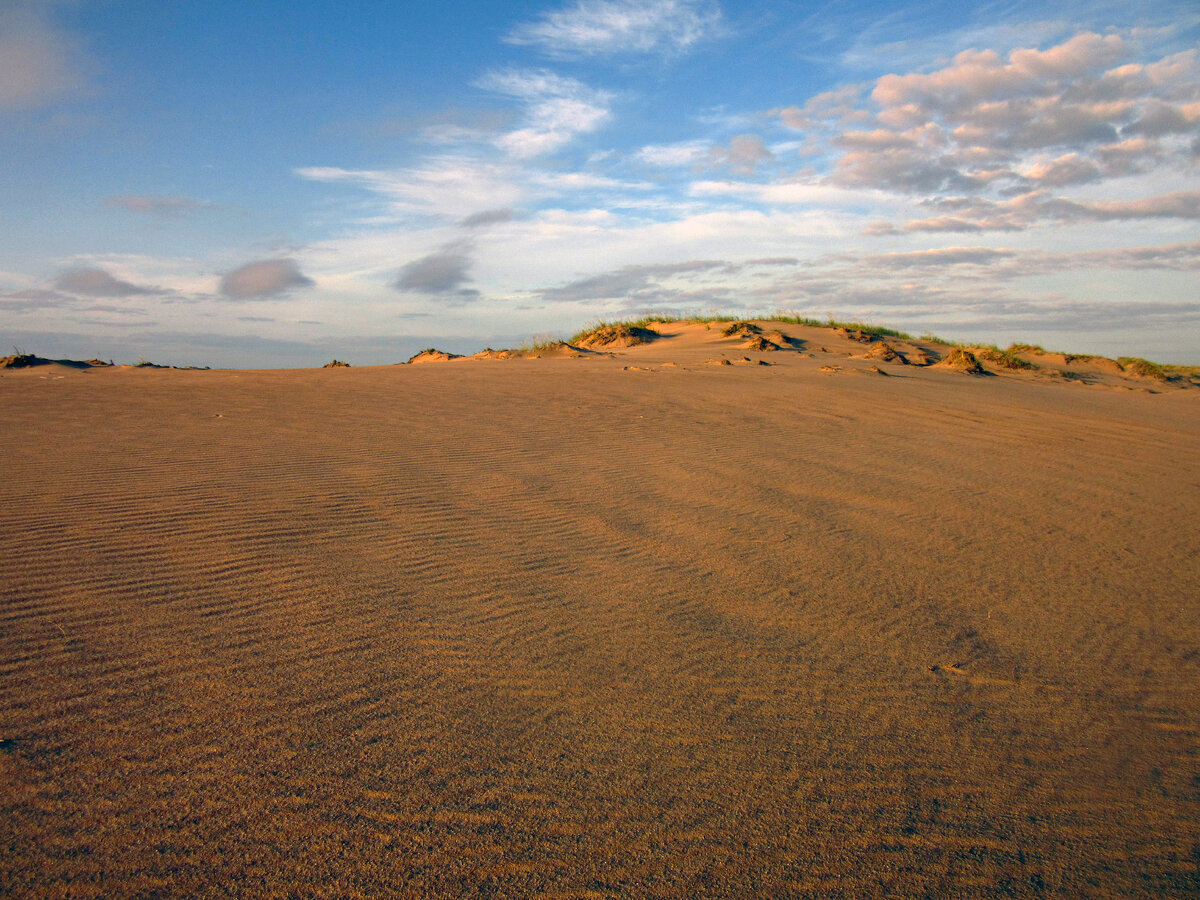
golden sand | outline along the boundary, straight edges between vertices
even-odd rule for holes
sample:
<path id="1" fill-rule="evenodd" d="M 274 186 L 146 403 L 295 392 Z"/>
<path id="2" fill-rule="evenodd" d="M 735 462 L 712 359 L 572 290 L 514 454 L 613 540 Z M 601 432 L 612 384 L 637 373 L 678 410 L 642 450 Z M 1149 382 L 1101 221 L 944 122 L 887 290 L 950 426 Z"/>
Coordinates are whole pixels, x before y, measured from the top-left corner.
<path id="1" fill-rule="evenodd" d="M 989 375 L 907 363 L 843 333 L 762 322 L 762 337 L 784 349 L 758 352 L 717 326 L 668 324 L 646 345 L 384 367 L 286 371 L 74 370 L 51 366 L 0 373 L 4 526 L 0 534 L 0 889 L 8 896 L 548 897 L 1187 896 L 1200 891 L 1200 390 L 1098 363 L 1026 353 L 1038 369 L 1009 369 L 976 357 Z M 916 357 L 920 346 L 888 338 L 893 354 Z"/>

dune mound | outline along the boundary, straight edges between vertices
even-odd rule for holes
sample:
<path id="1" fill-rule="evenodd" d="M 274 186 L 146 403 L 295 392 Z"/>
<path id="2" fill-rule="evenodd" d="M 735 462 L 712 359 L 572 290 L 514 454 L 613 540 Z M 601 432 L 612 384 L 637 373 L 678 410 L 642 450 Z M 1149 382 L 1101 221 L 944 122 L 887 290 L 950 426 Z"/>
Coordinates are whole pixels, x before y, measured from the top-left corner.
<path id="1" fill-rule="evenodd" d="M 897 349 L 887 342 L 883 341 L 872 346 L 870 350 L 865 354 L 865 358 L 872 359 L 876 359 L 885 362 L 895 362 L 901 364 L 907 364 L 907 359 Z"/>
<path id="2" fill-rule="evenodd" d="M 428 348 L 411 357 L 408 361 L 408 364 L 417 364 L 448 361 L 453 359 L 460 358 L 460 354 L 455 354 L 439 350 L 435 348 Z"/>
<path id="3" fill-rule="evenodd" d="M 752 335 L 747 342 L 742 345 L 742 349 L 764 352 L 778 351 L 783 349 L 779 344 L 761 335 Z"/>
<path id="4" fill-rule="evenodd" d="M 5 368 L 25 368 L 52 363 L 52 361 L 32 354 L 16 354 L 0 358 L 0 369 Z"/>
<path id="5" fill-rule="evenodd" d="M 578 336 L 573 340 L 576 346 L 588 348 L 598 346 L 622 348 L 635 346 L 648 343 L 660 335 L 651 328 L 623 323 L 602 325 Z"/>
<path id="6" fill-rule="evenodd" d="M 935 365 L 970 374 L 984 374 L 985 371 L 974 354 L 970 350 L 962 348 L 953 348 L 948 355 Z"/>
<path id="7" fill-rule="evenodd" d="M 727 337 L 738 336 L 752 336 L 761 334 L 762 330 L 759 326 L 751 322 L 745 321 L 737 321 L 729 324 L 722 330 L 722 335 Z"/>
<path id="8" fill-rule="evenodd" d="M 875 340 L 875 335 L 867 331 L 855 328 L 838 327 L 834 330 L 839 334 L 853 341 L 861 343 L 871 343 Z"/>
<path id="9" fill-rule="evenodd" d="M 767 339 L 777 344 L 782 348 L 792 348 L 797 349 L 803 346 L 803 342 L 783 333 L 782 331 L 776 330 L 767 332 L 764 335 Z"/>
<path id="10" fill-rule="evenodd" d="M 96 359 L 91 359 L 83 361 L 67 359 L 54 359 L 44 358 L 34 354 L 18 353 L 5 357 L 0 357 L 0 369 L 13 369 L 28 368 L 45 365 L 57 365 L 80 369 L 103 367 L 107 368 L 113 366 L 113 362 Z"/>
<path id="11" fill-rule="evenodd" d="M 468 358 L 474 360 L 507 360 L 517 357 L 519 354 L 514 351 L 507 349 L 496 350 L 489 347 L 483 350 L 469 356 Z"/>

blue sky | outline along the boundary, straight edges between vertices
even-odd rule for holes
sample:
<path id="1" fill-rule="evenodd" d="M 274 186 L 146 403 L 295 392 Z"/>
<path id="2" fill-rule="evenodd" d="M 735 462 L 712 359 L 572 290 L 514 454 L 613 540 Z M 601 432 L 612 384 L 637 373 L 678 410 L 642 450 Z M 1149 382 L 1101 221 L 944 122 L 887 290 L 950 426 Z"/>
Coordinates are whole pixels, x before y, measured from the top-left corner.
<path id="1" fill-rule="evenodd" d="M 395 362 L 432 343 L 458 351 L 568 333 L 594 319 L 655 312 L 795 313 L 865 320 L 958 339 L 1037 342 L 1067 349 L 1200 364 L 1200 12 L 1193 3 L 806 3 L 698 0 L 395 3 L 0 0 L 0 340 L 35 353 L 234 366 L 314 366 L 335 355 L 359 364 Z"/>

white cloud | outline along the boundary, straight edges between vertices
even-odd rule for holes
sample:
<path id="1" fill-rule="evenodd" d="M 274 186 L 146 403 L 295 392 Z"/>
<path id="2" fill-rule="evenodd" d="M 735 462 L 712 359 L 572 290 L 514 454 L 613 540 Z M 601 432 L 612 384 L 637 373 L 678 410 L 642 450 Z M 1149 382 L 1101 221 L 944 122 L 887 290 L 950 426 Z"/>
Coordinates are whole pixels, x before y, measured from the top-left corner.
<path id="1" fill-rule="evenodd" d="M 636 159 L 647 164 L 660 167 L 694 166 L 707 158 L 711 144 L 704 140 L 692 140 L 668 144 L 644 146 L 634 155 Z"/>
<path id="2" fill-rule="evenodd" d="M 510 43 L 535 46 L 552 57 L 563 57 L 609 54 L 645 53 L 655 51 L 682 52 L 717 32 L 721 24 L 721 13 L 716 3 L 703 0 L 579 0 L 574 5 L 545 13 L 536 21 L 518 25 L 504 39 Z"/>
<path id="3" fill-rule="evenodd" d="M 299 177 L 315 181 L 357 184 L 388 199 L 394 211 L 401 214 L 431 215 L 460 219 L 485 209 L 501 206 L 513 207 L 520 205 L 527 195 L 527 189 L 521 183 L 522 173 L 508 164 L 487 162 L 467 156 L 446 155 L 432 158 L 421 165 L 393 170 L 351 170 L 334 167 L 306 167 L 293 170 Z"/>
<path id="4" fill-rule="evenodd" d="M 498 136 L 496 145 L 514 158 L 527 159 L 555 151 L 567 143 L 577 134 L 595 131 L 609 116 L 610 93 L 593 89 L 574 79 L 561 76 L 544 69 L 524 70 L 509 69 L 489 73 L 477 82 L 480 87 L 518 99 L 526 104 L 526 126 Z"/>
<path id="5" fill-rule="evenodd" d="M 1126 49 L 1121 36 L 1084 33 L 1048 50 L 1014 49 L 1006 65 L 995 50 L 966 50 L 955 56 L 950 66 L 928 74 L 885 75 L 877 81 L 871 97 L 884 108 L 917 103 L 928 109 L 956 110 L 989 101 L 1014 96 L 1049 92 L 1056 83 L 1099 70 L 1117 61 Z"/>

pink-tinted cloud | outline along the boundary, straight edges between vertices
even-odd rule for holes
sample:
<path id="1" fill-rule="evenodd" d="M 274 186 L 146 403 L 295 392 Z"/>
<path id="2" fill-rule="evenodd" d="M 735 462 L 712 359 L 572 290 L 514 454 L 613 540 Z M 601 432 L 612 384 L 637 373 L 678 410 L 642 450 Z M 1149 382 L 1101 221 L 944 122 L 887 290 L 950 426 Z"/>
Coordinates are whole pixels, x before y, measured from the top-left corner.
<path id="1" fill-rule="evenodd" d="M 297 263 L 291 259 L 275 259 L 250 262 L 224 275 L 220 283 L 220 293 L 231 299 L 260 299 L 278 296 L 294 289 L 312 286 L 315 282 L 302 274 Z"/>

